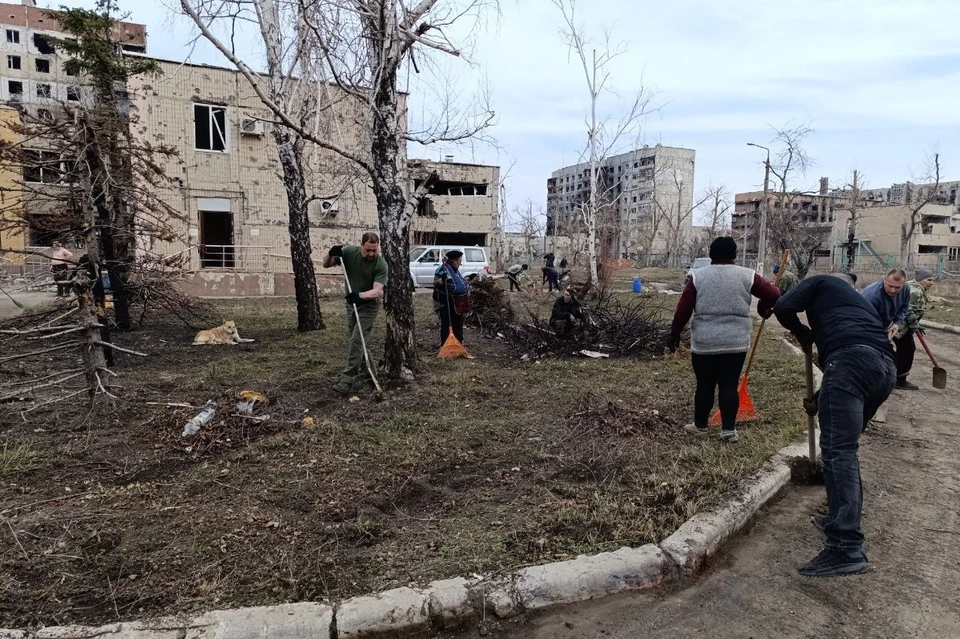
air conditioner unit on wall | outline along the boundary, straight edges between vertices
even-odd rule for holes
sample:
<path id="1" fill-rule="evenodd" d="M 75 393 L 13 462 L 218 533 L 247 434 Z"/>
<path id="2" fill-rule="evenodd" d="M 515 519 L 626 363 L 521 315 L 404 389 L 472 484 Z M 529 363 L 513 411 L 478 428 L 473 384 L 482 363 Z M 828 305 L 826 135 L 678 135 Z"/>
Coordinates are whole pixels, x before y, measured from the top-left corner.
<path id="1" fill-rule="evenodd" d="M 243 118 L 241 122 L 241 134 L 251 136 L 264 136 L 264 121 L 254 118 Z"/>
<path id="2" fill-rule="evenodd" d="M 320 200 L 319 207 L 321 214 L 326 215 L 336 215 L 339 211 L 339 201 L 335 199 L 323 199 L 325 200 Z"/>

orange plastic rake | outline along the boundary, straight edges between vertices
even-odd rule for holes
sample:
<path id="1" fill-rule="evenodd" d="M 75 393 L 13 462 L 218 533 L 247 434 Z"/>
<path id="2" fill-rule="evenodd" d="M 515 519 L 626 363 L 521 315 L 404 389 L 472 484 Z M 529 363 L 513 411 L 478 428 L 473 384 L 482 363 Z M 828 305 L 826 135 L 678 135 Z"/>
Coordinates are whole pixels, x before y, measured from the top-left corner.
<path id="1" fill-rule="evenodd" d="M 739 406 L 736 418 L 736 423 L 746 423 L 757 420 L 758 416 L 747 388 L 749 376 L 763 331 L 767 319 L 763 318 L 754 339 L 746 367 L 738 388 Z M 779 270 L 774 285 L 778 286 L 786 266 L 790 251 L 785 250 L 782 255 Z M 722 421 L 720 411 L 716 410 L 709 420 L 709 425 L 720 425 Z"/>

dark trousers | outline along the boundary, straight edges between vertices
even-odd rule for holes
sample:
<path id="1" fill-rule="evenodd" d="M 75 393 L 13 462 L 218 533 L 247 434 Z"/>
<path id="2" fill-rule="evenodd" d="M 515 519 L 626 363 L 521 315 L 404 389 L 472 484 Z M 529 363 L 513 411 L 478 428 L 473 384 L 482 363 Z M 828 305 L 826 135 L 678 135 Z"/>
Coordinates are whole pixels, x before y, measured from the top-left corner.
<path id="1" fill-rule="evenodd" d="M 560 291 L 560 287 L 557 270 L 554 268 L 547 267 L 544 272 L 546 279 L 548 283 L 548 292 L 555 290 Z"/>
<path id="2" fill-rule="evenodd" d="M 896 350 L 896 374 L 899 381 L 905 381 L 912 367 L 913 361 L 915 356 L 916 348 L 914 337 L 914 331 L 908 328 L 908 332 L 901 338 L 894 338 L 894 342 Z"/>
<path id="3" fill-rule="evenodd" d="M 719 397 L 718 401 L 722 422 L 722 430 L 731 431 L 735 429 L 736 419 L 739 407 L 738 384 L 746 355 L 745 351 L 738 353 L 712 354 L 692 354 L 692 363 L 697 383 L 694 406 L 696 427 L 706 428 L 714 402 L 714 398 L 719 387 Z"/>
<path id="4" fill-rule="evenodd" d="M 69 290 L 70 286 L 69 281 L 68 265 L 64 264 L 58 264 L 51 267 L 53 274 L 53 278 L 57 285 L 57 297 L 69 295 Z"/>
<path id="5" fill-rule="evenodd" d="M 552 329 L 559 335 L 565 337 L 571 336 L 580 325 L 580 321 L 569 314 L 565 314 L 565 316 L 552 319 L 549 324 Z"/>
<path id="6" fill-rule="evenodd" d="M 827 549 L 851 552 L 862 551 L 864 536 L 861 529 L 862 489 L 858 451 L 860 435 L 883 402 L 889 397 L 895 384 L 896 366 L 890 357 L 868 346 L 855 345 L 842 348 L 831 354 L 826 362 L 818 403 L 820 430 L 820 443 L 829 511 L 824 530 Z"/>
<path id="7" fill-rule="evenodd" d="M 452 306 L 442 306 L 437 311 L 440 321 L 440 344 L 443 345 L 449 335 L 450 329 L 452 326 L 454 335 L 462 344 L 464 342 L 463 325 L 463 316 L 456 313 Z"/>
<path id="8" fill-rule="evenodd" d="M 508 273 L 507 276 L 510 286 L 510 292 L 514 291 L 514 290 L 518 291 L 522 290 L 520 285 L 519 276 Z"/>

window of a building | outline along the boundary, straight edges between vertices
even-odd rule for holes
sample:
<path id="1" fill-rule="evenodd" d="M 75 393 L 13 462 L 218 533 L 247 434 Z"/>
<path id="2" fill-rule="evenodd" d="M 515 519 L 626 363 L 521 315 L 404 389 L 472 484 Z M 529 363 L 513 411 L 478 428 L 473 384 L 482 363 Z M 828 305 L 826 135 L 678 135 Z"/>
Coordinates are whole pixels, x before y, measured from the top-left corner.
<path id="1" fill-rule="evenodd" d="M 21 57 L 14 55 L 8 55 L 7 57 L 8 69 L 19 70 L 21 69 Z"/>
<path id="2" fill-rule="evenodd" d="M 194 104 L 195 116 L 195 133 L 196 143 L 195 148 L 199 150 L 228 153 L 226 107 L 221 106 Z"/>
<path id="3" fill-rule="evenodd" d="M 48 59 L 38 58 L 35 61 L 36 71 L 40 73 L 50 73 L 50 62 Z"/>
<path id="4" fill-rule="evenodd" d="M 43 35 L 35 33 L 33 36 L 33 44 L 41 55 L 50 55 L 54 53 L 55 49 Z"/>
<path id="5" fill-rule="evenodd" d="M 52 116 L 51 112 L 47 109 L 40 108 L 37 113 L 39 119 L 48 121 L 52 121 Z"/>
<path id="6" fill-rule="evenodd" d="M 20 42 L 20 33 L 18 30 L 8 29 L 6 31 L 6 40 L 8 43 L 19 44 Z"/>
<path id="7" fill-rule="evenodd" d="M 38 98 L 49 98 L 52 96 L 52 92 L 51 85 L 47 83 L 38 83 L 37 85 L 36 94 Z"/>
<path id="8" fill-rule="evenodd" d="M 80 88 L 73 86 L 68 86 L 66 90 L 66 97 L 68 101 L 80 101 L 81 97 Z"/>
<path id="9" fill-rule="evenodd" d="M 8 88 L 10 96 L 22 96 L 23 92 L 23 83 L 19 81 L 8 81 Z"/>
<path id="10" fill-rule="evenodd" d="M 23 177 L 24 182 L 54 184 L 60 181 L 62 168 L 59 155 L 55 152 L 35 150 L 23 150 L 22 155 Z"/>

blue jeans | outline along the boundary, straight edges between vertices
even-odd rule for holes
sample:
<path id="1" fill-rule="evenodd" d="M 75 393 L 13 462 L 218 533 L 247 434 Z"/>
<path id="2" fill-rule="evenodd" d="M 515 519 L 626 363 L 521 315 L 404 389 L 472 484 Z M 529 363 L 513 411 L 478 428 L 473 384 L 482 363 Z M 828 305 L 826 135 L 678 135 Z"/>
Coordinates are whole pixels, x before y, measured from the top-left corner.
<path id="1" fill-rule="evenodd" d="M 888 398 L 894 387 L 896 376 L 896 367 L 893 358 L 869 346 L 851 345 L 832 352 L 826 363 L 819 398 L 820 441 L 829 511 L 824 530 L 827 549 L 849 552 L 862 551 L 864 538 L 861 528 L 862 488 L 858 451 L 860 435 L 883 402 Z"/>

